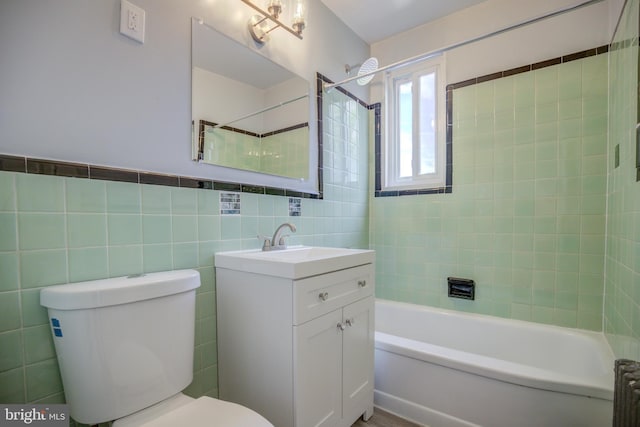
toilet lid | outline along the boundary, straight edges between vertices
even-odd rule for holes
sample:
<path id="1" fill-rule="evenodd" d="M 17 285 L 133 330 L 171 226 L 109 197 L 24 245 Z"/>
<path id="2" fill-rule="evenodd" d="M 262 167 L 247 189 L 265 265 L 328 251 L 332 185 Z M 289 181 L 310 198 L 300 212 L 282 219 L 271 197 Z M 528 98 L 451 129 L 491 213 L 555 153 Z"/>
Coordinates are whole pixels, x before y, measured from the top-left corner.
<path id="1" fill-rule="evenodd" d="M 193 401 L 140 426 L 143 427 L 173 427 L 177 426 L 202 427 L 274 427 L 265 418 L 250 409 L 237 404 L 216 399 L 204 396 Z"/>

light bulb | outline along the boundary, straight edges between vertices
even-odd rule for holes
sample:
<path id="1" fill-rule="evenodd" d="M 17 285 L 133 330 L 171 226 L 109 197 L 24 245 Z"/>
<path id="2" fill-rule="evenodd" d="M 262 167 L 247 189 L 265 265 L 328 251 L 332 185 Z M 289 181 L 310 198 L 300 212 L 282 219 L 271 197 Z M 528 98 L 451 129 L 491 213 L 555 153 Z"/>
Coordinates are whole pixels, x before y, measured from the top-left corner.
<path id="1" fill-rule="evenodd" d="M 300 35 L 304 29 L 306 25 L 304 17 L 304 3 L 302 0 L 298 0 L 296 4 L 292 27 Z"/>
<path id="2" fill-rule="evenodd" d="M 282 11 L 282 4 L 281 0 L 269 0 L 268 3 L 267 7 L 267 11 L 274 17 L 278 19 Z"/>

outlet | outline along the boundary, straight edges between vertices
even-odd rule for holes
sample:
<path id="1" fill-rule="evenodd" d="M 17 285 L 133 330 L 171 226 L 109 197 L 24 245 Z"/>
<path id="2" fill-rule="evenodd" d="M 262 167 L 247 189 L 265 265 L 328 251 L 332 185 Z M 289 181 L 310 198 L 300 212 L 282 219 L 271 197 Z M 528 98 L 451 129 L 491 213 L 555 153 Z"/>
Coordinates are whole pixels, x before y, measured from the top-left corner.
<path id="1" fill-rule="evenodd" d="M 121 0 L 121 10 L 120 33 L 128 37 L 141 43 L 144 43 L 145 27 L 145 11 L 139 7 L 134 5 L 126 0 Z"/>

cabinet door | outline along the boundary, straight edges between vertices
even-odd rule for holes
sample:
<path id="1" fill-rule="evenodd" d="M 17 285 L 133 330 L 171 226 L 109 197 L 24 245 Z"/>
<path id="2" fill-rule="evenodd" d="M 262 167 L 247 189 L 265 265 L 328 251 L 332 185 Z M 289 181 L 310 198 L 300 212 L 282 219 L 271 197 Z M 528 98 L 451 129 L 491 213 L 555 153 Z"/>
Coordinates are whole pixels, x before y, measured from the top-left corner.
<path id="1" fill-rule="evenodd" d="M 342 370 L 342 337 L 343 333 L 339 327 L 342 321 L 342 310 L 337 310 L 298 326 L 294 327 L 296 355 L 294 369 L 295 422 L 296 427 L 320 427 L 337 425 L 342 417 L 342 397 L 341 392 Z"/>
<path id="2" fill-rule="evenodd" d="M 373 408 L 374 336 L 374 300 L 372 296 L 344 307 L 343 320 L 346 326 L 343 337 L 343 417 L 351 423 L 366 411 L 369 417 Z"/>

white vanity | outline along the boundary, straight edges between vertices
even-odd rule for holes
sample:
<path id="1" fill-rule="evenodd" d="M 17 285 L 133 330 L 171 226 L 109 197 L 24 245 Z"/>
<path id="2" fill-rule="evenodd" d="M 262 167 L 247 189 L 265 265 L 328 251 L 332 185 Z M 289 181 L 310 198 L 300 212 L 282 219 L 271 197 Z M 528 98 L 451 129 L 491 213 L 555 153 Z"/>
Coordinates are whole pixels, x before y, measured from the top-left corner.
<path id="1" fill-rule="evenodd" d="M 218 360 L 220 398 L 245 405 L 257 411 L 277 427 L 350 426 L 362 415 L 367 420 L 373 413 L 374 302 L 374 251 L 366 250 L 313 247 L 293 247 L 283 250 L 264 252 L 260 250 L 218 253 L 215 258 L 217 293 Z"/>

